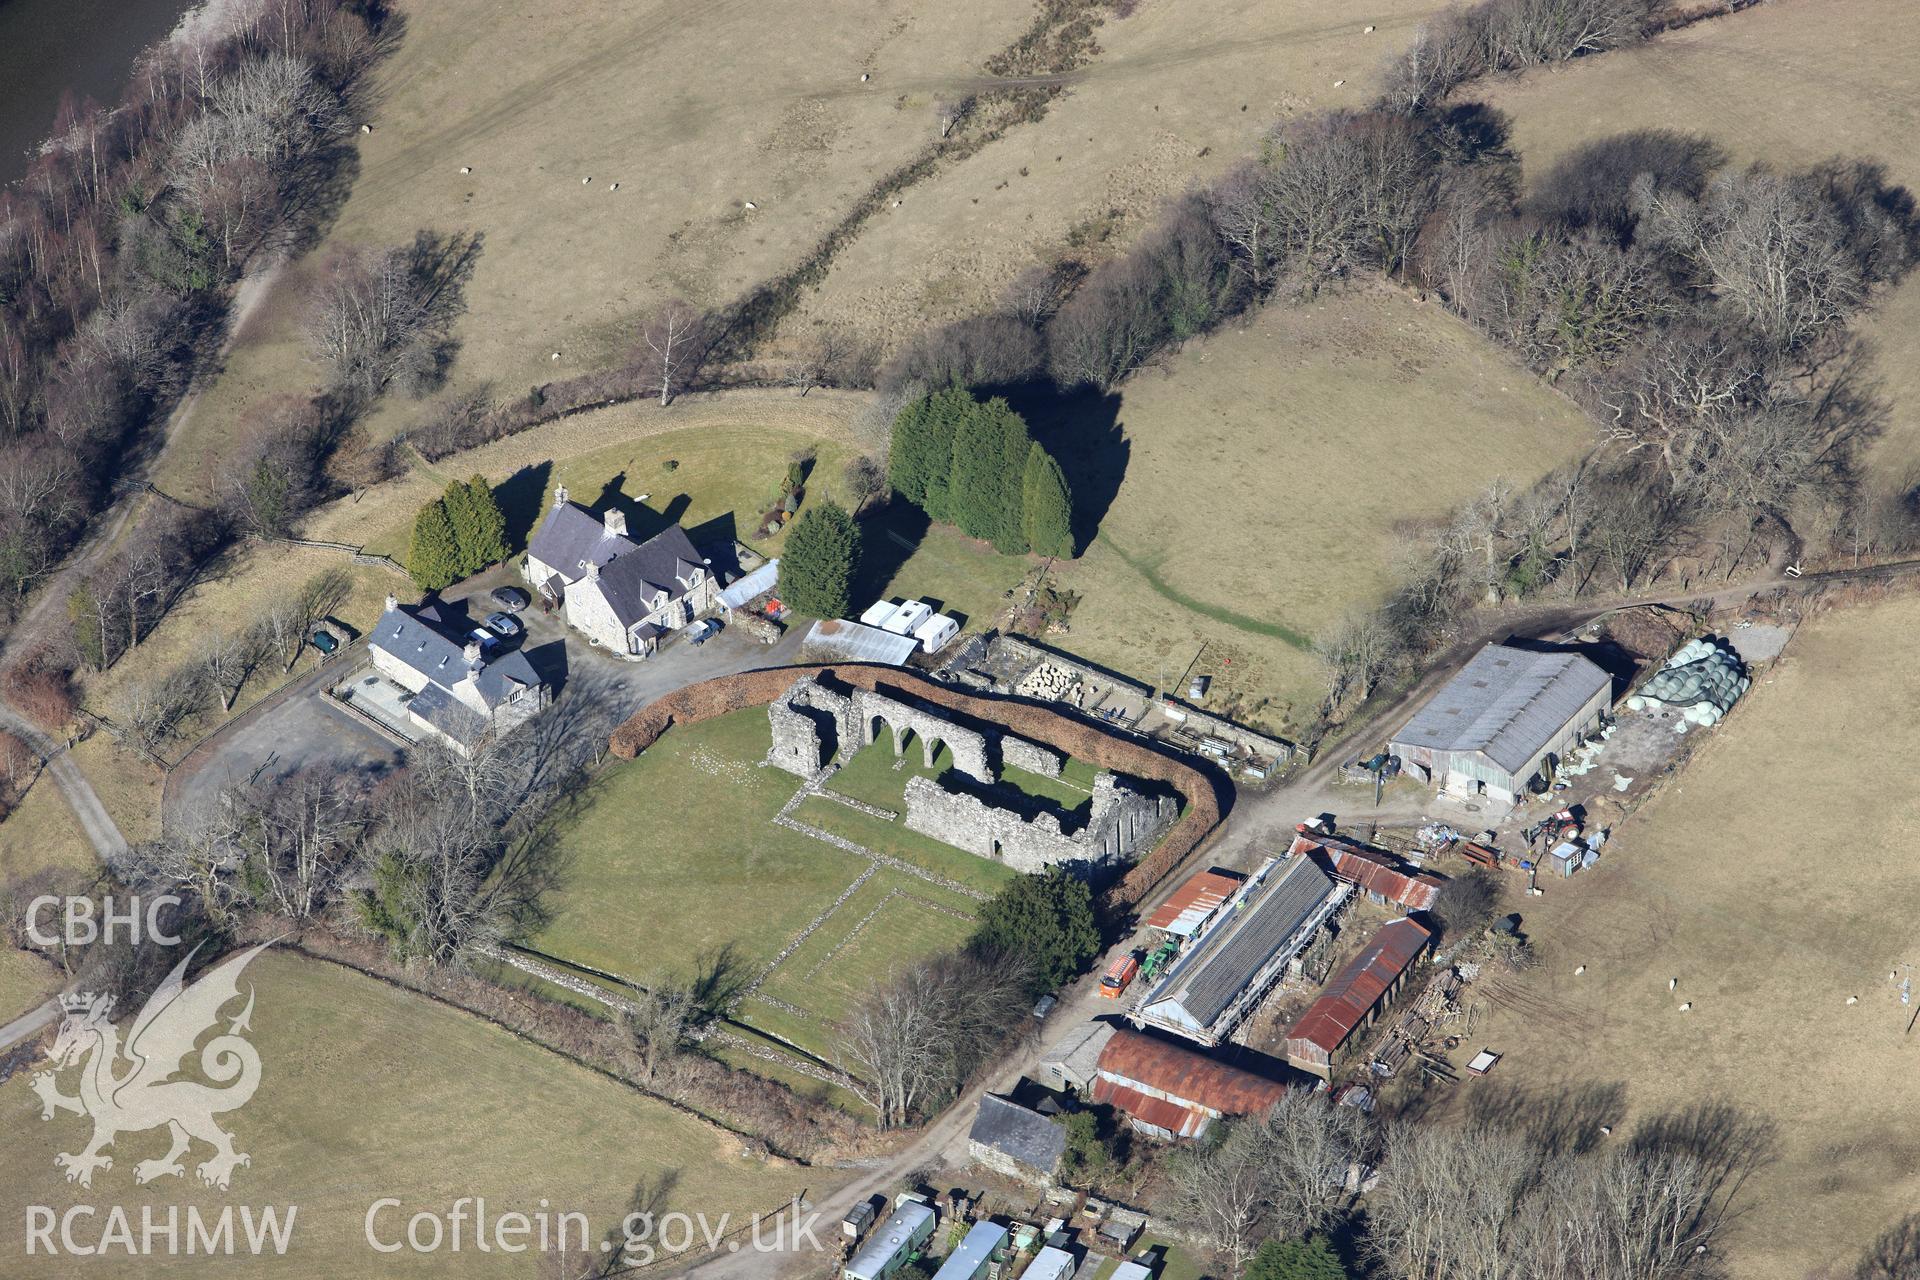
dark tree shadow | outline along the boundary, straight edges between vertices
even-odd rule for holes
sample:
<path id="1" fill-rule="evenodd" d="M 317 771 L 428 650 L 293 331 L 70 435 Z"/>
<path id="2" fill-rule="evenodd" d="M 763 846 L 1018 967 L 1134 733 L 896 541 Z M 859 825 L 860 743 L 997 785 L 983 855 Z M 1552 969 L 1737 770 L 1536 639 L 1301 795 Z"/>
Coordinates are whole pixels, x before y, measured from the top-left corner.
<path id="1" fill-rule="evenodd" d="M 542 461 L 519 469 L 494 488 L 493 492 L 505 518 L 507 545 L 524 549 L 528 543 L 533 530 L 544 512 L 548 497 L 552 466 L 551 461 Z"/>
<path id="2" fill-rule="evenodd" d="M 879 509 L 861 521 L 862 540 L 860 562 L 854 576 L 853 597 L 856 601 L 877 600 L 883 596 L 904 563 L 917 550 L 931 525 L 923 511 L 903 500 L 896 500 Z"/>
<path id="3" fill-rule="evenodd" d="M 696 958 L 694 976 L 690 984 L 690 990 L 695 1002 L 709 1019 L 722 1018 L 752 982 L 751 966 L 735 944 L 730 942 L 716 948 L 703 951 Z"/>
<path id="4" fill-rule="evenodd" d="M 1052 455 L 1061 468 L 1072 494 L 1075 555 L 1084 552 L 1103 522 L 1124 480 L 1131 450 L 1120 422 L 1121 396 L 1085 386 L 1063 391 L 1050 379 L 1045 377 L 1022 383 L 981 388 L 978 394 L 1002 396 L 1027 422 L 1035 439 Z"/>
<path id="5" fill-rule="evenodd" d="M 1473 1123 L 1520 1134 L 1551 1155 L 1581 1155 L 1605 1141 L 1601 1128 L 1618 1126 L 1625 1111 L 1627 1090 L 1623 1082 L 1589 1083 L 1563 1088 L 1531 1089 L 1521 1084 L 1487 1088 L 1484 1082 L 1469 1095 L 1468 1116 Z"/>

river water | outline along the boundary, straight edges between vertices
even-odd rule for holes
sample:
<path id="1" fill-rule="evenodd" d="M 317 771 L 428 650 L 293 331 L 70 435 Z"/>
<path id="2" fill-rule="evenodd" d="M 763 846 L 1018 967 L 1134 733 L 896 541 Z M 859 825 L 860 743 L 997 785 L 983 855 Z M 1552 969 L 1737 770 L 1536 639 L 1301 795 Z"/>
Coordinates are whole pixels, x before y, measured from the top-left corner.
<path id="1" fill-rule="evenodd" d="M 136 53 L 171 32 L 189 6 L 188 0 L 0 0 L 0 184 L 11 182 L 25 173 L 29 152 L 48 135 L 63 92 L 70 88 L 81 98 L 89 95 L 106 105 L 115 101 L 130 78 Z"/>

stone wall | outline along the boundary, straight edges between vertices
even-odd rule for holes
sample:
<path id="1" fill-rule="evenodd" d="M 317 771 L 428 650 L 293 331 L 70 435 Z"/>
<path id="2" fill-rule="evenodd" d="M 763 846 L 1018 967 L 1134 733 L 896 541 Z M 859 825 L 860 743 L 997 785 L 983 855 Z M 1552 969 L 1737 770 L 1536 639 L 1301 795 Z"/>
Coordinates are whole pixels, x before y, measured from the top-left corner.
<path id="1" fill-rule="evenodd" d="M 1015 767 L 1047 778 L 1059 778 L 1063 762 L 1059 755 L 1023 739 L 1007 734 L 1001 738 L 1001 755 L 1003 765 Z"/>
<path id="2" fill-rule="evenodd" d="M 909 734 L 920 743 L 925 767 L 932 768 L 938 744 L 946 744 L 957 770 L 986 784 L 995 780 L 988 763 L 986 736 L 957 724 L 935 712 L 870 689 L 856 689 L 849 695 L 826 688 L 812 675 L 798 680 L 768 707 L 773 744 L 765 763 L 807 778 L 837 756 L 844 758 L 877 740 L 883 726 L 892 731 L 895 758 L 903 755 Z"/>
<path id="3" fill-rule="evenodd" d="M 1028 818 L 1012 810 L 996 807 L 973 795 L 948 790 L 930 779 L 917 777 L 906 783 L 906 827 L 981 857 L 1001 862 L 1025 874 L 1058 865 L 1088 875 L 1129 861 L 1156 841 L 1176 816 L 1178 804 L 1169 797 L 1156 799 L 1125 788 L 1111 773 L 1103 773 L 1097 778 L 1087 826 L 1065 834 L 1057 816 L 1047 812 Z"/>
<path id="4" fill-rule="evenodd" d="M 629 717 L 610 737 L 609 749 L 616 758 L 632 760 L 677 724 L 697 723 L 750 707 L 766 707 L 781 697 L 798 679 L 823 675 L 847 686 L 893 690 L 929 705 L 947 707 L 976 720 L 994 723 L 1089 763 L 1168 783 L 1185 797 L 1186 811 L 1166 839 L 1105 894 L 1108 903 L 1118 909 L 1138 902 L 1204 844 L 1217 827 L 1227 783 L 1181 756 L 1143 740 L 1116 735 L 1096 724 L 1041 706 L 968 694 L 900 668 L 842 662 L 828 665 L 771 668 L 712 678 L 665 694 Z"/>

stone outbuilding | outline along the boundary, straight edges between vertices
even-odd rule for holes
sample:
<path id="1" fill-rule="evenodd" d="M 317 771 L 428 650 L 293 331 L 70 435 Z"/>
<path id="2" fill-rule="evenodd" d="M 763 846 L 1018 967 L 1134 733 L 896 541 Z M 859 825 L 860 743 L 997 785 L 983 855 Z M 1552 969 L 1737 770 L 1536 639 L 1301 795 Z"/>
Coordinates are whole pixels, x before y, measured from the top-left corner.
<path id="1" fill-rule="evenodd" d="M 1010 1177 L 1046 1185 L 1052 1182 L 1065 1149 L 1067 1131 L 1053 1119 L 1000 1094 L 983 1094 L 969 1137 L 969 1155 L 974 1162 Z"/>
<path id="2" fill-rule="evenodd" d="M 611 508 L 598 516 L 569 500 L 564 485 L 555 489 L 555 501 L 532 538 L 524 563 L 526 577 L 543 598 L 562 607 L 568 624 L 597 645 L 622 656 L 644 657 L 653 653 L 666 633 L 679 630 L 718 607 L 719 587 L 708 566 L 679 525 L 669 527 L 642 544 L 629 538 L 625 513 Z"/>

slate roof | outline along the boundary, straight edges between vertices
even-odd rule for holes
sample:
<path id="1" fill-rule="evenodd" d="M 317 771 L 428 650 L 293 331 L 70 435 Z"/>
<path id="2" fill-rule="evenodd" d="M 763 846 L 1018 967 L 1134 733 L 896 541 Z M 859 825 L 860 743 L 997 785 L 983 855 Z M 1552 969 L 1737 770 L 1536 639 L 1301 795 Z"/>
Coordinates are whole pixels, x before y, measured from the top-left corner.
<path id="1" fill-rule="evenodd" d="M 1364 1019 L 1402 973 L 1409 968 L 1431 940 L 1432 932 L 1410 919 L 1400 919 L 1383 926 L 1366 945 L 1328 984 L 1325 991 L 1287 1031 L 1287 1041 L 1306 1041 L 1330 1056 Z"/>
<path id="2" fill-rule="evenodd" d="M 425 677 L 431 686 L 449 688 L 467 678 L 470 668 L 463 640 L 455 640 L 420 619 L 402 605 L 386 610 L 375 627 L 370 642 Z M 523 652 L 517 650 L 489 659 L 483 659 L 479 668 L 477 687 L 488 707 L 495 707 L 507 700 L 516 684 L 535 688 L 542 682 Z M 425 718 L 434 703 L 425 708 L 419 704 L 428 691 L 422 690 L 409 706 Z"/>
<path id="3" fill-rule="evenodd" d="M 457 699 L 445 688 L 436 684 L 429 684 L 409 701 L 407 709 L 440 732 L 461 743 L 471 745 L 484 737 L 489 722 L 481 714 Z"/>
<path id="4" fill-rule="evenodd" d="M 1345 892 L 1321 866 L 1309 859 L 1294 859 L 1280 868 L 1268 868 L 1263 883 L 1248 883 L 1200 938 L 1191 943 L 1142 1008 L 1142 1016 L 1202 1032 L 1210 1028 L 1239 993 L 1274 959 L 1329 896 Z"/>
<path id="5" fill-rule="evenodd" d="M 969 1135 L 970 1140 L 1002 1152 L 1022 1164 L 1048 1174 L 1054 1171 L 1064 1151 L 1066 1140 L 1065 1129 L 1048 1118 L 999 1095 L 989 1093 L 982 1097 L 977 1115 Z"/>
<path id="6" fill-rule="evenodd" d="M 682 528 L 674 524 L 637 547 L 626 542 L 627 550 L 614 554 L 600 569 L 598 580 L 600 590 L 623 627 L 629 627 L 653 612 L 656 594 L 664 592 L 669 602 L 687 595 L 691 573 L 702 568 L 701 558 Z"/>
<path id="7" fill-rule="evenodd" d="M 583 572 L 583 562 L 603 567 L 613 558 L 635 548 L 632 540 L 607 530 L 603 518 L 572 502 L 560 502 L 552 506 L 531 538 L 528 549 L 531 556 L 558 571 L 570 583 L 578 580 Z"/>
<path id="8" fill-rule="evenodd" d="M 1610 677 L 1591 661 L 1577 654 L 1533 652 L 1490 643 L 1433 695 L 1391 740 L 1396 747 L 1408 746 L 1446 752 L 1479 753 L 1511 774 L 1521 769 L 1578 714 L 1595 694 L 1610 688 Z"/>

